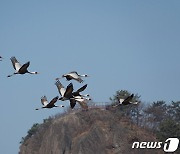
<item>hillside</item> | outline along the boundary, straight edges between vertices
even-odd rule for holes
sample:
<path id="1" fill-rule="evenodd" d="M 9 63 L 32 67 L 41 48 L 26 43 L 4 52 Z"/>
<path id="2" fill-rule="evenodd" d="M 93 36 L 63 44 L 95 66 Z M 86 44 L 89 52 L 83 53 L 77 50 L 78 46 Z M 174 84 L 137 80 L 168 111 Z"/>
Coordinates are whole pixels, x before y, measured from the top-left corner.
<path id="1" fill-rule="evenodd" d="M 49 122 L 40 125 L 36 133 L 26 140 L 24 142 L 20 147 L 20 154 L 127 154 L 138 154 L 158 153 L 158 154 L 163 152 L 157 149 L 131 149 L 133 141 L 156 141 L 156 138 L 146 130 L 138 127 L 130 122 L 125 118 L 119 117 L 113 112 L 108 110 L 98 109 L 91 109 L 88 111 L 74 111 L 68 114 L 62 116 L 58 116 Z"/>

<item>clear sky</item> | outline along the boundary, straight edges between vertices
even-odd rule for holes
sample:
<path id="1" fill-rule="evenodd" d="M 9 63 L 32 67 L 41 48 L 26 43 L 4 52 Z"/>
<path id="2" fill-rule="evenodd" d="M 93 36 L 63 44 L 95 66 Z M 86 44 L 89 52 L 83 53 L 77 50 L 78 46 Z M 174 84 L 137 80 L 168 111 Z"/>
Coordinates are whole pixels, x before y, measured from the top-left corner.
<path id="1" fill-rule="evenodd" d="M 75 70 L 82 74 L 86 73 L 92 76 L 84 80 L 89 85 L 85 92 L 90 94 L 95 102 L 108 102 L 110 97 L 114 95 L 117 90 L 127 90 L 133 93 L 138 93 L 143 101 L 148 103 L 153 101 L 164 100 L 168 102 L 180 100 L 179 96 L 180 88 L 180 16 L 180 0 L 169 0 L 112 0 L 54 0 L 33 0 L 29 1 L 19 0 L 0 0 L 0 55 L 5 58 L 0 63 L 0 90 L 1 102 L 0 119 L 1 123 L 0 130 L 0 153 L 7 154 L 11 154 L 18 153 L 21 137 L 25 136 L 32 123 L 41 122 L 47 117 L 63 111 L 63 109 L 58 108 L 50 110 L 35 111 L 34 109 L 41 106 L 40 101 L 41 96 L 45 95 L 50 99 L 58 95 L 57 89 L 54 84 L 55 78 L 65 73 Z M 18 75 L 8 79 L 6 76 L 14 72 L 10 59 L 11 56 L 15 56 L 22 63 L 29 61 L 31 62 L 29 70 L 34 71 L 39 71 L 40 75 Z M 84 84 L 73 82 L 75 90 Z M 62 80 L 63 83 L 66 87 L 69 82 Z M 68 106 L 68 102 L 60 103 L 56 103 Z"/>

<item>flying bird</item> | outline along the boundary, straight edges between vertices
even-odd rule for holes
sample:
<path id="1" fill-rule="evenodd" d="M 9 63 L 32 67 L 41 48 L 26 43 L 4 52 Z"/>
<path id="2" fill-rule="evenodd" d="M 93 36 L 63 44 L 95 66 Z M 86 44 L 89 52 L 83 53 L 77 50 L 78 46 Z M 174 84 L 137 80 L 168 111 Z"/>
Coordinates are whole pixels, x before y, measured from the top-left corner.
<path id="1" fill-rule="evenodd" d="M 70 99 L 76 96 L 82 96 L 86 97 L 86 96 L 88 97 L 89 96 L 87 93 L 87 95 L 83 95 L 79 93 L 83 91 L 86 89 L 87 85 L 88 84 L 86 84 L 77 90 L 78 91 L 73 92 L 73 84 L 71 83 L 66 87 L 68 88 L 64 88 L 64 87 L 60 81 L 58 79 L 55 83 L 55 84 L 57 87 L 58 91 L 61 96 L 62 97 L 58 99 L 63 101 L 68 100 L 70 101 L 70 105 L 72 109 L 74 108 L 76 104 L 76 100 L 74 99 Z"/>
<path id="2" fill-rule="evenodd" d="M 54 97 L 49 103 L 46 96 L 42 96 L 44 97 L 41 97 L 41 102 L 43 106 L 43 107 L 35 109 L 37 110 L 45 108 L 50 108 L 48 109 L 55 107 L 65 107 L 63 105 L 57 106 L 55 104 L 59 98 L 58 96 Z"/>
<path id="3" fill-rule="evenodd" d="M 76 104 L 76 101 L 69 98 L 73 97 L 72 96 L 73 88 L 73 86 L 71 82 L 67 87 L 68 88 L 64 88 L 64 87 L 60 81 L 58 79 L 55 83 L 55 84 L 57 87 L 58 91 L 61 96 L 62 97 L 58 99 L 62 101 L 69 100 L 70 101 L 70 105 L 72 109 L 73 109 Z"/>
<path id="4" fill-rule="evenodd" d="M 62 75 L 62 79 L 63 78 L 65 77 L 68 81 L 72 80 L 76 80 L 77 81 L 80 83 L 84 82 L 83 81 L 81 77 L 89 77 L 87 74 L 81 75 L 76 72 L 77 71 L 74 71 L 70 72 L 66 74 Z M 56 80 L 59 80 L 61 78 L 56 78 Z"/>
<path id="5" fill-rule="evenodd" d="M 86 83 L 85 85 L 80 88 L 76 91 L 72 93 L 72 97 L 70 98 L 75 98 L 73 97 L 79 98 L 76 96 L 83 97 L 89 97 L 89 94 L 83 95 L 79 93 L 83 91 L 86 89 L 87 85 Z M 74 108 L 76 104 L 76 100 L 74 99 L 70 99 L 70 105 L 72 109 Z"/>
<path id="6" fill-rule="evenodd" d="M 55 83 L 55 84 L 57 87 L 58 91 L 61 96 L 61 97 L 58 99 L 62 101 L 69 100 L 72 96 L 73 89 L 73 85 L 71 82 L 65 89 L 64 87 L 60 81 L 58 79 Z"/>
<path id="7" fill-rule="evenodd" d="M 79 94 L 87 88 L 87 84 L 86 84 L 80 88 L 76 91 L 71 94 L 74 96 L 78 96 L 89 97 L 89 94 L 83 95 L 81 94 Z"/>
<path id="8" fill-rule="evenodd" d="M 91 101 L 91 98 L 87 98 L 79 96 L 76 96 L 70 99 L 77 101 L 80 105 L 81 107 L 82 108 L 86 110 L 88 110 L 88 106 L 87 103 L 90 99 Z"/>
<path id="9" fill-rule="evenodd" d="M 120 105 L 125 105 L 134 104 L 138 104 L 138 102 L 132 102 L 132 100 L 134 96 L 134 94 L 133 94 L 129 96 L 125 99 L 121 99 L 121 98 L 118 100 L 119 102 L 120 103 L 112 107 L 116 107 Z"/>
<path id="10" fill-rule="evenodd" d="M 10 59 L 15 70 L 15 72 L 11 75 L 6 76 L 9 77 L 10 77 L 17 74 L 23 74 L 27 73 L 32 74 L 38 74 L 38 72 L 31 72 L 26 69 L 29 67 L 30 63 L 29 61 L 26 63 L 22 65 L 21 65 L 15 57 L 11 57 Z"/>

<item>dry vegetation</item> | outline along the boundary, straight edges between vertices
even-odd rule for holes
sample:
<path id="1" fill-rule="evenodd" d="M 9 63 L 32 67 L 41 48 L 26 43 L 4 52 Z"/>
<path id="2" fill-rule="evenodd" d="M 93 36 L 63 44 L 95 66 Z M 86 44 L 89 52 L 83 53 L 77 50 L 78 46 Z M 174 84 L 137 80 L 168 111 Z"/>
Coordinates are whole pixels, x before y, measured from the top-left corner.
<path id="1" fill-rule="evenodd" d="M 150 133 L 134 124 L 127 118 L 115 115 L 112 111 L 101 109 L 91 109 L 88 111 L 75 111 L 70 113 L 66 115 L 59 115 L 54 118 L 52 118 L 43 124 L 40 125 L 32 136 L 26 139 L 20 148 L 20 154 L 25 154 L 29 153 L 34 154 L 79 154 L 109 154 L 134 153 L 152 153 L 152 150 L 138 149 L 134 149 L 132 150 L 131 146 L 134 141 L 156 141 L 156 137 Z M 162 153 L 162 150 L 153 150 L 153 153 Z"/>
<path id="2" fill-rule="evenodd" d="M 135 95 L 134 100 L 140 102 L 138 105 L 132 105 L 113 107 L 113 105 L 117 104 L 119 98 L 126 97 L 131 94 L 127 91 L 117 91 L 115 96 L 111 98 L 112 104 L 104 106 L 96 106 L 93 102 L 88 111 L 84 111 L 76 109 L 73 111 L 68 109 L 66 112 L 44 120 L 43 124 L 34 124 L 28 132 L 28 135 L 24 138 L 22 138 L 19 154 L 93 154 L 142 154 L 152 154 L 150 153 L 159 154 L 164 153 L 162 149 L 132 149 L 132 143 L 136 141 L 142 142 L 147 141 L 151 142 L 160 141 L 164 142 L 167 138 L 172 137 L 180 138 L 180 101 L 174 102 L 167 104 L 163 101 L 159 101 L 146 105 L 140 101 L 140 96 Z M 175 152 L 179 153 L 180 148 Z"/>

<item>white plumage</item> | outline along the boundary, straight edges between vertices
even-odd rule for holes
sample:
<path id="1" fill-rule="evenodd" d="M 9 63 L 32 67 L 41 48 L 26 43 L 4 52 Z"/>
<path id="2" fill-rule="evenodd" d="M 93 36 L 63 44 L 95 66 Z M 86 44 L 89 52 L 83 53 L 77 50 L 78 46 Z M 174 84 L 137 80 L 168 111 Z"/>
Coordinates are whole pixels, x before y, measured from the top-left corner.
<path id="1" fill-rule="evenodd" d="M 62 79 L 63 78 L 65 77 L 68 81 L 73 80 L 75 80 L 81 83 L 82 82 L 83 82 L 82 78 L 80 77 L 88 77 L 88 75 L 87 74 L 81 75 L 76 72 L 77 71 L 73 71 L 71 72 L 70 72 L 66 74 L 62 75 Z M 57 80 L 61 78 L 56 78 L 56 80 Z"/>
<path id="2" fill-rule="evenodd" d="M 71 98 L 78 102 L 83 109 L 87 110 L 88 109 L 88 105 L 87 104 L 90 99 L 91 101 L 91 98 L 87 98 L 80 96 L 76 96 L 73 98 Z"/>
<path id="3" fill-rule="evenodd" d="M 48 101 L 46 96 L 42 96 L 44 97 L 41 97 L 41 102 L 43 106 L 47 106 L 49 102 Z"/>
<path id="4" fill-rule="evenodd" d="M 32 74 L 38 74 L 38 72 L 31 72 L 26 69 L 29 67 L 30 63 L 29 61 L 26 63 L 22 65 L 21 65 L 15 57 L 11 57 L 10 59 L 12 63 L 13 67 L 15 70 L 15 72 L 11 75 L 6 76 L 9 77 L 10 77 L 16 74 L 23 74 L 27 73 Z"/>
<path id="5" fill-rule="evenodd" d="M 55 104 L 59 98 L 58 96 L 54 97 L 49 103 L 46 96 L 42 96 L 44 97 L 41 97 L 41 102 L 43 106 L 43 107 L 35 109 L 37 110 L 45 108 L 50 108 L 48 109 L 55 107 L 65 107 L 62 105 L 56 106 Z"/>
<path id="6" fill-rule="evenodd" d="M 124 105 L 135 104 L 135 105 L 139 103 L 137 102 L 133 102 L 132 100 L 134 96 L 134 94 L 133 94 L 129 96 L 125 99 L 121 99 L 120 97 L 119 102 L 120 103 L 112 107 L 116 107 L 120 105 Z"/>
<path id="7" fill-rule="evenodd" d="M 72 96 L 73 88 L 73 84 L 71 83 L 68 85 L 66 89 L 64 87 L 60 81 L 58 79 L 55 83 L 55 85 L 56 85 L 60 95 L 61 95 L 61 98 L 58 99 L 64 101 L 66 100 L 69 100 Z"/>

